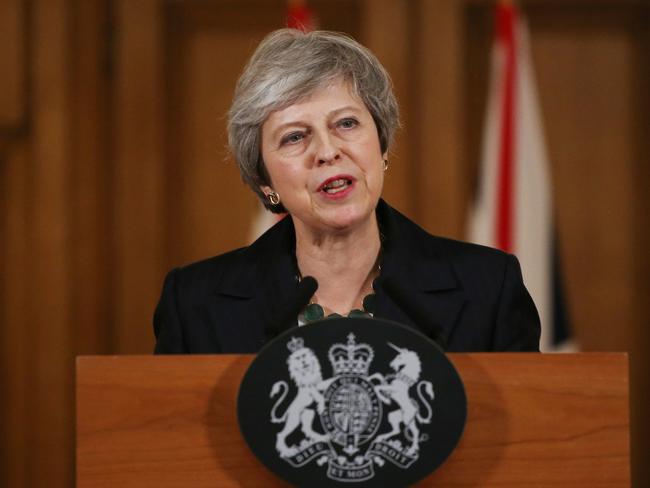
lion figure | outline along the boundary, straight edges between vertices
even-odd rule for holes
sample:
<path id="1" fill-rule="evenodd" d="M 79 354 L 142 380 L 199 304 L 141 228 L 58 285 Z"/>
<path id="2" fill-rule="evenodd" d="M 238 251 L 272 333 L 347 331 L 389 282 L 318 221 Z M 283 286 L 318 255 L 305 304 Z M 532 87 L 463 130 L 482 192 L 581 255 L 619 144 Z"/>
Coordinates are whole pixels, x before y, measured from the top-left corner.
<path id="1" fill-rule="evenodd" d="M 287 382 L 279 381 L 274 384 L 271 390 L 270 397 L 272 398 L 282 391 L 281 396 L 276 402 L 271 412 L 271 422 L 276 423 L 285 423 L 282 431 L 277 434 L 276 441 L 276 448 L 281 457 L 290 457 L 298 453 L 298 448 L 294 446 L 290 447 L 286 445 L 286 438 L 300 425 L 303 433 L 309 440 L 316 442 L 320 441 L 327 442 L 330 436 L 314 432 L 313 425 L 316 413 L 312 407 L 314 403 L 319 414 L 324 411 L 325 404 L 322 392 L 328 387 L 332 380 L 323 381 L 319 362 L 314 352 L 306 347 L 301 347 L 291 353 L 287 360 L 290 375 L 299 391 L 282 416 L 278 417 L 276 411 L 285 398 L 289 389 Z"/>

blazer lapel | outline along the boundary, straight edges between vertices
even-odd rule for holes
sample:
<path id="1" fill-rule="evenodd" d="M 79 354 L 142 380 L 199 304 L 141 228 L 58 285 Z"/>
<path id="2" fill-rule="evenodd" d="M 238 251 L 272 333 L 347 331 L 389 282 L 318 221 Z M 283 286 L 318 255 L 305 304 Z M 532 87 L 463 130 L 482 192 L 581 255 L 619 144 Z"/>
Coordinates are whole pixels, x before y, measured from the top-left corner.
<path id="1" fill-rule="evenodd" d="M 377 298 L 375 316 L 392 320 L 408 325 L 433 338 L 438 334 L 448 343 L 464 303 L 465 299 L 452 266 L 439 251 L 436 238 L 430 235 L 383 202 L 378 207 L 378 216 L 383 237 L 382 250 L 382 271 L 376 287 Z M 411 297 L 422 313 L 429 317 L 433 330 L 427 330 L 427 324 L 416 324 L 408 311 L 399 306 L 385 291 L 381 284 L 390 278 L 393 283 Z"/>
<path id="2" fill-rule="evenodd" d="M 225 320 L 229 329 L 238 328 L 250 331 L 258 330 L 257 337 L 253 339 L 259 347 L 293 325 L 297 325 L 297 318 L 295 323 L 283 319 L 287 314 L 286 308 L 297 288 L 296 274 L 294 260 L 295 234 L 291 217 L 285 217 L 250 246 L 241 250 L 241 255 L 223 274 L 216 290 L 216 295 L 209 305 L 213 316 L 232 308 L 223 306 L 225 301 L 232 304 L 237 301 L 241 302 L 237 313 L 213 322 L 223 328 Z"/>

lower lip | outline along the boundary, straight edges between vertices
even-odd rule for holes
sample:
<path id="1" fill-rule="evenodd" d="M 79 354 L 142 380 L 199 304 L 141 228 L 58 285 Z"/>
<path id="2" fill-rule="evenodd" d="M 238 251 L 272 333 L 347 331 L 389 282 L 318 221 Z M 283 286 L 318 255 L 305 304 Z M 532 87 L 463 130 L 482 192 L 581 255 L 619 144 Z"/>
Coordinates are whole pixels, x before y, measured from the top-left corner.
<path id="1" fill-rule="evenodd" d="M 355 182 L 350 183 L 344 190 L 339 191 L 335 193 L 330 193 L 323 191 L 318 191 L 322 196 L 328 200 L 339 200 L 344 198 L 350 194 L 354 188 Z"/>

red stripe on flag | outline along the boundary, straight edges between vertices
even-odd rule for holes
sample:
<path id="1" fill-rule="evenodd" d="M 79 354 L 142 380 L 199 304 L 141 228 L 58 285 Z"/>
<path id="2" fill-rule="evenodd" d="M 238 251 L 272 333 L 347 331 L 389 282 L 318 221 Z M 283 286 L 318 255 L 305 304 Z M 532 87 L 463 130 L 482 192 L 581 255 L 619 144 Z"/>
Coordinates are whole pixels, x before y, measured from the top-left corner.
<path id="1" fill-rule="evenodd" d="M 297 29 L 306 32 L 312 31 L 315 27 L 314 16 L 304 0 L 289 0 L 287 10 L 287 27 Z"/>
<path id="2" fill-rule="evenodd" d="M 499 248 L 507 252 L 512 252 L 513 246 L 514 197 L 513 193 L 514 185 L 514 144 L 515 140 L 514 127 L 516 58 L 515 31 L 515 8 L 510 2 L 500 2 L 497 7 L 496 28 L 497 39 L 503 48 L 505 56 L 505 74 L 504 78 L 502 116 L 500 132 L 496 225 L 496 243 Z"/>

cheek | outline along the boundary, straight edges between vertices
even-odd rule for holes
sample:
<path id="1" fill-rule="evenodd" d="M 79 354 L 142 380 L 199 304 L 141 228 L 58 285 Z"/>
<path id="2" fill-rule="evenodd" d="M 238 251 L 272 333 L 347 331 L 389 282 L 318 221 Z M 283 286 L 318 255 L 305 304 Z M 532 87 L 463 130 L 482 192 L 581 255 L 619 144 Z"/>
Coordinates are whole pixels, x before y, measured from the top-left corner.
<path id="1" fill-rule="evenodd" d="M 366 166 L 370 168 L 376 165 L 380 167 L 383 159 L 381 152 L 380 145 L 377 137 L 373 135 L 374 136 L 368 136 L 357 144 L 359 157 L 360 155 Z"/>
<path id="2" fill-rule="evenodd" d="M 384 181 L 384 177 L 383 170 L 381 170 L 377 172 L 377 174 L 372 178 L 371 185 L 370 183 L 371 188 L 374 192 L 375 193 L 380 195 L 383 189 Z"/>
<path id="3" fill-rule="evenodd" d="M 275 176 L 276 185 L 281 187 L 295 189 L 304 186 L 304 175 L 297 169 L 286 166 L 277 168 L 276 167 Z"/>
<path id="4" fill-rule="evenodd" d="M 363 146 L 362 150 L 358 152 L 358 159 L 361 163 L 364 171 L 369 178 L 377 179 L 383 177 L 383 158 L 378 145 L 371 141 Z"/>
<path id="5" fill-rule="evenodd" d="M 291 171 L 284 165 L 282 161 L 272 155 L 265 159 L 266 169 L 272 182 L 276 186 L 282 186 L 286 184 L 286 182 L 291 180 Z"/>

